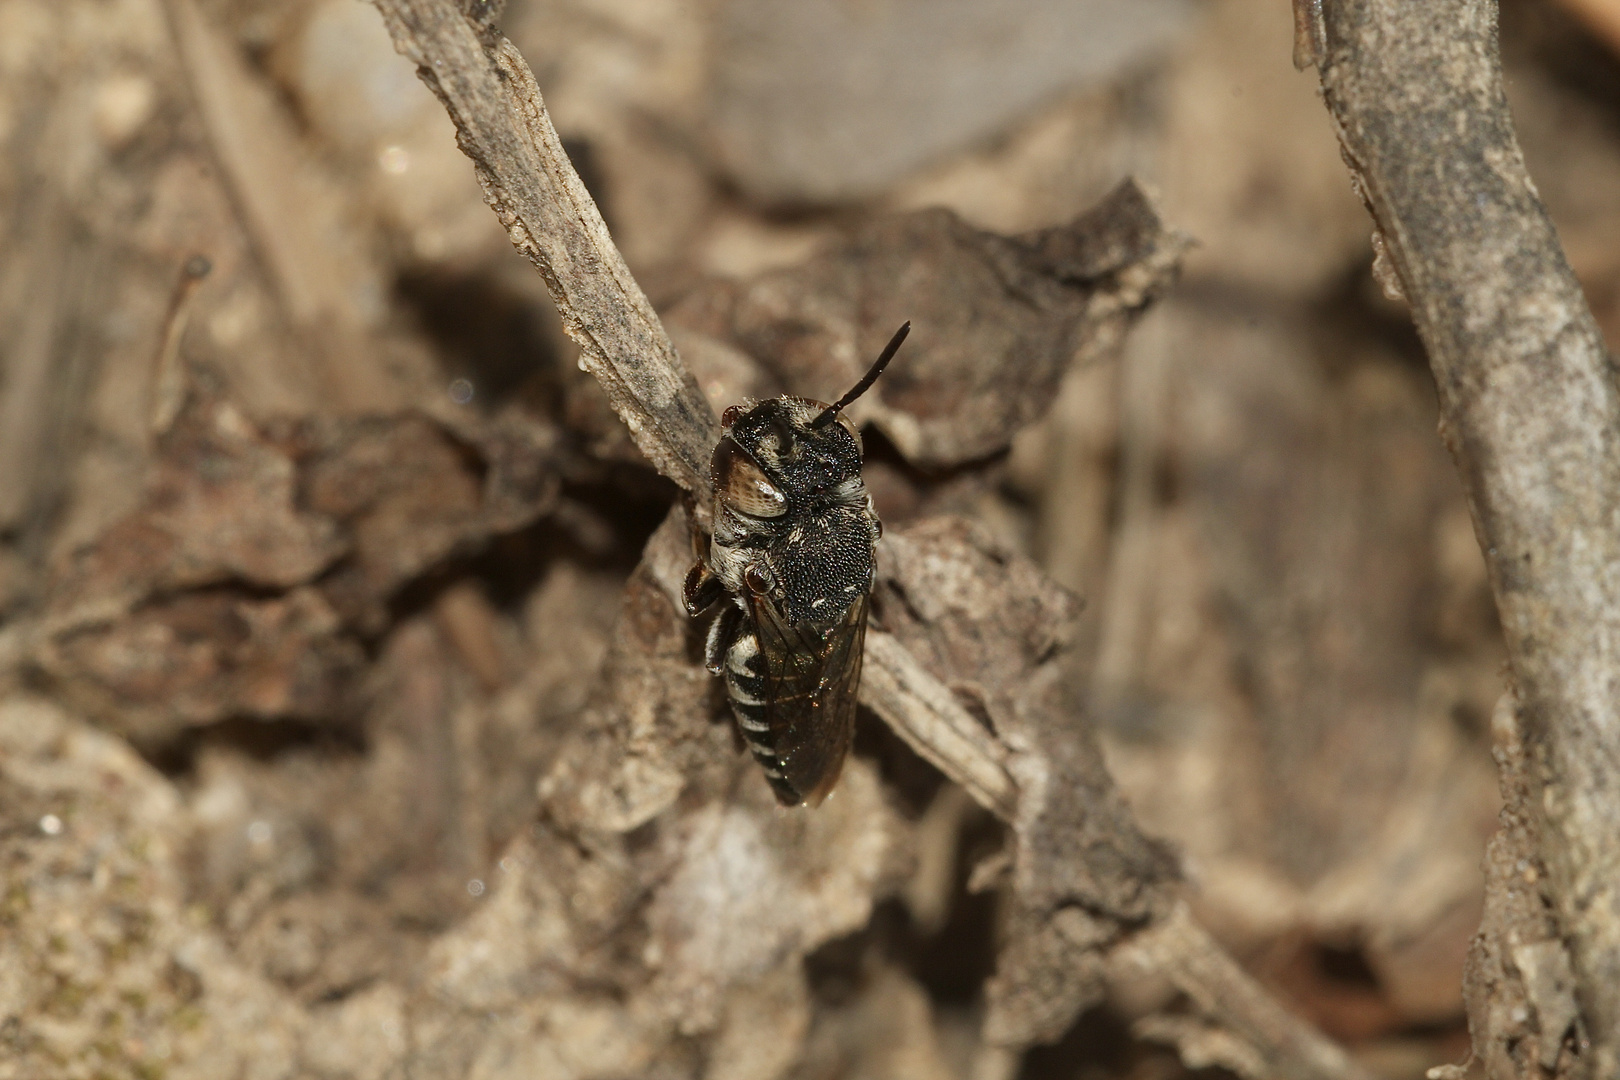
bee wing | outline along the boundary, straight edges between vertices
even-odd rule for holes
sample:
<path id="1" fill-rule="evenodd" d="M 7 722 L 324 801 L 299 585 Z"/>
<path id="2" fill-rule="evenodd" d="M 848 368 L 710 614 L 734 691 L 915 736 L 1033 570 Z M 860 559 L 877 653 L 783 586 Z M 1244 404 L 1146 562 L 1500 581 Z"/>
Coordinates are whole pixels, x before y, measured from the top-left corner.
<path id="1" fill-rule="evenodd" d="M 863 593 L 852 602 L 839 619 L 790 625 L 783 611 L 767 597 L 750 596 L 750 607 L 766 672 L 764 700 L 767 724 L 782 780 L 772 784 L 781 802 L 819 804 L 835 785 L 852 742 L 867 616 L 867 598 Z"/>

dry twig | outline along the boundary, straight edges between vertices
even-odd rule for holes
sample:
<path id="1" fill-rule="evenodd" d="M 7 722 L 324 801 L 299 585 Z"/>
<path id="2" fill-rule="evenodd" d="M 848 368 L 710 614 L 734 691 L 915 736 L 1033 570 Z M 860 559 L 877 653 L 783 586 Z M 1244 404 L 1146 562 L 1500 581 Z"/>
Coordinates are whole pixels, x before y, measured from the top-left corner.
<path id="1" fill-rule="evenodd" d="M 1193 920 L 1184 905 L 1178 904 L 1168 916 L 1115 950 L 1109 963 L 1158 972 L 1191 999 L 1201 1014 L 1216 1025 L 1221 1037 L 1212 1039 L 1202 1026 L 1148 1021 L 1143 1033 L 1160 1034 L 1178 1043 L 1191 1067 L 1219 1064 L 1249 1076 L 1344 1077 L 1357 1071 L 1341 1048 L 1287 1012 L 1260 986 Z"/>
<path id="2" fill-rule="evenodd" d="M 474 163 L 486 197 L 518 249 L 534 263 L 544 279 L 570 336 L 582 347 L 582 363 L 601 384 L 640 450 L 664 473 L 707 505 L 708 457 L 719 436 L 718 423 L 696 383 L 682 365 L 663 326 L 622 259 L 595 204 L 571 164 L 552 125 L 528 65 L 508 40 L 494 33 L 483 34 L 447 0 L 383 0 L 378 4 L 402 53 L 415 62 L 424 81 L 443 102 L 457 128 L 460 145 Z"/>
<path id="3" fill-rule="evenodd" d="M 456 124 L 462 149 L 472 158 L 487 198 L 517 247 L 540 269 L 570 335 L 583 346 L 585 366 L 599 379 L 646 457 L 702 504 L 708 494 L 707 458 L 719 432 L 714 416 L 613 244 L 600 215 L 563 151 L 528 67 L 512 45 L 476 17 L 462 14 L 447 0 L 376 0 L 401 51 L 417 63 L 420 75 L 444 103 Z M 1170 904 L 1159 922 L 1148 922 L 1121 942 L 1161 946 L 1136 950 L 1165 969 L 1196 1006 L 1252 1048 L 1248 1058 L 1276 1074 L 1320 1080 L 1360 1076 L 1359 1070 L 1310 1026 L 1290 1016 Z M 980 725 L 896 637 L 870 633 L 861 698 L 921 754 L 1002 819 L 1017 818 L 1021 810 L 1007 746 Z M 1193 942 L 1187 956 L 1167 957 L 1164 941 Z M 1158 883 L 1143 880 L 1139 891 L 1149 894 Z M 1062 792 L 1053 792 L 1042 803 L 1060 803 Z"/>
<path id="4" fill-rule="evenodd" d="M 1442 434 L 1457 464 L 1487 561 L 1519 698 L 1542 856 L 1552 874 L 1547 887 L 1572 959 L 1590 1055 L 1585 1068 L 1597 1077 L 1620 1074 L 1620 804 L 1620 444 L 1620 389 L 1613 364 L 1523 162 L 1502 88 L 1495 4 L 1487 0 L 1439 0 L 1418 4 L 1373 0 L 1297 1 L 1302 59 L 1314 62 L 1348 163 L 1429 354 L 1440 397 Z M 1484 1017 L 1474 1015 L 1476 1046 L 1498 1037 Z"/>

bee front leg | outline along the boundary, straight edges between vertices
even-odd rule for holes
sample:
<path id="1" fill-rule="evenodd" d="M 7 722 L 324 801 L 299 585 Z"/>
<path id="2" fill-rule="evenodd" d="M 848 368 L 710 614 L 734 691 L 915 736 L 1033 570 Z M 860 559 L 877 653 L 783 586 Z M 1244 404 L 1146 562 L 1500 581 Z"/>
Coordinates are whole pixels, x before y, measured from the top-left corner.
<path id="1" fill-rule="evenodd" d="M 689 617 L 696 617 L 720 599 L 724 591 L 722 583 L 712 572 L 704 561 L 700 560 L 693 565 L 685 579 L 683 590 L 683 599 Z"/>
<path id="2" fill-rule="evenodd" d="M 711 674 L 719 675 L 723 673 L 727 654 L 735 640 L 742 623 L 743 612 L 733 604 L 726 604 L 710 625 L 705 641 L 705 667 Z"/>

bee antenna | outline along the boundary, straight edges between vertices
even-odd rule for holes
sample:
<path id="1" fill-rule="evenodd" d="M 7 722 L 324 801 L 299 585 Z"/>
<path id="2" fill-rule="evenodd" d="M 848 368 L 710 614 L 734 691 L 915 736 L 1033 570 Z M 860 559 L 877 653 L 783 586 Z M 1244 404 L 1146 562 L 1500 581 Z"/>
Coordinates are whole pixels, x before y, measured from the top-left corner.
<path id="1" fill-rule="evenodd" d="M 911 325 L 909 319 L 894 334 L 874 364 L 855 386 L 816 417 L 809 425 L 810 430 L 819 430 L 832 422 L 841 410 L 857 399 L 871 387 L 897 352 L 909 333 Z"/>

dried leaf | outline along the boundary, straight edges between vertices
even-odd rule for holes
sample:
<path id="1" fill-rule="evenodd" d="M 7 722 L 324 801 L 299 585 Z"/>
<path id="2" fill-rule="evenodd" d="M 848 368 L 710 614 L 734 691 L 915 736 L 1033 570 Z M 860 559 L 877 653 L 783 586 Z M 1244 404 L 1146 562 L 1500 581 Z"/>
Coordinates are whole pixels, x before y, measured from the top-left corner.
<path id="1" fill-rule="evenodd" d="M 388 625 L 390 601 L 401 587 L 452 557 L 472 552 L 494 535 L 519 529 L 550 510 L 556 496 L 555 440 L 549 428 L 513 418 L 452 428 L 419 414 L 281 424 L 262 432 L 228 401 L 198 392 L 163 437 L 142 504 L 65 562 L 54 576 L 35 662 L 82 705 L 122 730 L 158 739 L 182 728 L 237 716 L 328 721 L 348 711 L 351 678 L 365 658 L 357 634 L 375 634 Z"/>
<path id="2" fill-rule="evenodd" d="M 857 420 L 874 422 L 913 464 L 936 469 L 984 458 L 1006 448 L 1016 430 L 1043 414 L 1072 363 L 1091 360 L 1115 347 L 1132 320 L 1171 280 L 1188 241 L 1165 228 L 1141 189 L 1128 180 L 1097 206 L 1068 225 L 1012 239 L 975 229 L 944 209 L 878 218 L 799 267 L 767 273 L 745 284 L 717 282 L 691 293 L 667 313 L 671 322 L 735 345 L 768 369 L 788 392 L 832 401 L 857 380 L 900 323 L 911 320 L 914 334 L 882 380 L 849 411 Z"/>

